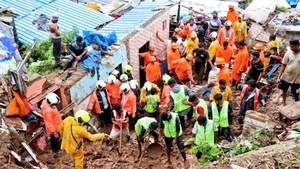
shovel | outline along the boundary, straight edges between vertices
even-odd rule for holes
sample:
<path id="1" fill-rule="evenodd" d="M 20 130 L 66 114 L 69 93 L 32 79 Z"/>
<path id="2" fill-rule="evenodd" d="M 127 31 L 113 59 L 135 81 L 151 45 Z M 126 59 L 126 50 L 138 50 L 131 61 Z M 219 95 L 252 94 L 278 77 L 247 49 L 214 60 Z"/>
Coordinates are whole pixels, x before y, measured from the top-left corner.
<path id="1" fill-rule="evenodd" d="M 119 145 L 118 152 L 120 156 L 122 154 L 121 150 L 122 144 L 122 123 L 121 121 L 120 130 L 120 134 Z"/>

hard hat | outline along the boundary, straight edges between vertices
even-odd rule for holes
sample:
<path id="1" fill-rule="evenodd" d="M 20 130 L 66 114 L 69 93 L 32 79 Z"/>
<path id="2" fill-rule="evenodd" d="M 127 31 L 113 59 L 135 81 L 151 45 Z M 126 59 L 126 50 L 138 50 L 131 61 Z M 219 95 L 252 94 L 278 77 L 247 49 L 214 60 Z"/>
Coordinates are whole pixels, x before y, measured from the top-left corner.
<path id="1" fill-rule="evenodd" d="M 110 74 L 116 76 L 120 75 L 119 74 L 119 71 L 114 69 Z"/>
<path id="2" fill-rule="evenodd" d="M 216 65 L 221 65 L 226 64 L 225 60 L 222 58 L 216 58 L 216 63 L 215 61 Z"/>
<path id="3" fill-rule="evenodd" d="M 120 77 L 120 80 L 124 81 L 128 81 L 128 76 L 126 74 L 122 74 Z"/>
<path id="4" fill-rule="evenodd" d="M 113 75 L 109 75 L 107 79 L 107 82 L 111 84 L 114 84 L 116 81 L 117 80 L 115 76 Z"/>
<path id="5" fill-rule="evenodd" d="M 149 59 L 150 63 L 152 61 L 154 61 L 156 60 L 155 56 L 150 56 Z"/>
<path id="6" fill-rule="evenodd" d="M 74 116 L 76 121 L 79 123 L 88 123 L 90 121 L 91 117 L 91 116 L 87 111 L 83 110 L 78 110 L 75 114 Z"/>
<path id="7" fill-rule="evenodd" d="M 171 46 L 171 48 L 176 49 L 178 48 L 178 44 L 176 43 L 172 43 Z"/>
<path id="8" fill-rule="evenodd" d="M 187 59 L 191 61 L 194 59 L 194 58 L 192 54 L 188 54 L 186 57 L 186 59 Z"/>
<path id="9" fill-rule="evenodd" d="M 122 83 L 120 87 L 120 91 L 121 89 L 124 93 L 128 93 L 126 92 L 130 91 L 130 85 L 127 83 Z"/>
<path id="10" fill-rule="evenodd" d="M 179 28 L 174 28 L 176 29 L 173 31 L 177 33 L 181 31 L 181 29 Z"/>
<path id="11" fill-rule="evenodd" d="M 229 20 L 225 22 L 224 25 L 227 26 L 231 26 L 232 25 L 231 20 L 230 22 Z"/>
<path id="12" fill-rule="evenodd" d="M 124 72 L 128 72 L 127 71 L 131 72 L 133 68 L 131 65 L 125 65 L 124 68 Z"/>
<path id="13" fill-rule="evenodd" d="M 150 91 L 152 87 L 152 83 L 148 81 L 149 82 L 145 82 L 144 87 L 146 91 Z"/>
<path id="14" fill-rule="evenodd" d="M 258 44 L 254 44 L 256 45 L 252 48 L 255 50 L 263 50 L 264 47 L 263 46 L 261 43 L 256 43 Z"/>
<path id="15" fill-rule="evenodd" d="M 150 50 L 154 51 L 155 49 L 155 47 L 154 46 L 150 46 L 149 49 Z"/>
<path id="16" fill-rule="evenodd" d="M 171 79 L 171 78 L 168 74 L 164 74 L 162 77 L 162 80 L 164 84 L 168 84 L 169 79 Z"/>
<path id="17" fill-rule="evenodd" d="M 235 5 L 232 4 L 228 5 L 228 8 L 234 8 L 234 6 Z"/>
<path id="18" fill-rule="evenodd" d="M 98 80 L 96 84 L 96 86 L 98 89 L 102 89 L 106 86 L 106 82 L 102 80 Z"/>
<path id="19" fill-rule="evenodd" d="M 196 38 L 197 36 L 197 34 L 194 30 L 192 33 L 191 31 L 190 37 L 192 38 Z"/>
<path id="20" fill-rule="evenodd" d="M 211 38 L 216 38 L 217 36 L 217 32 L 212 32 L 210 35 Z"/>
<path id="21" fill-rule="evenodd" d="M 48 103 L 48 104 L 52 105 L 57 104 L 60 102 L 60 98 L 58 97 L 59 96 L 54 93 L 49 93 L 46 95 L 46 99 Z"/>
<path id="22" fill-rule="evenodd" d="M 133 88 L 133 90 L 138 88 L 138 84 L 136 80 L 131 80 L 129 83 L 129 84 L 131 88 L 132 90 Z"/>

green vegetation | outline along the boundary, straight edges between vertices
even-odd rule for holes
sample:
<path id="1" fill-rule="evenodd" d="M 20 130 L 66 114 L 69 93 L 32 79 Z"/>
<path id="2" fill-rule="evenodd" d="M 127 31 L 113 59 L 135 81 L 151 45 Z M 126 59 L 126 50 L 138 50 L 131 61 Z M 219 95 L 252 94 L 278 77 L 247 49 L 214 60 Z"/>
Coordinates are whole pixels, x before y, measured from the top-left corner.
<path id="1" fill-rule="evenodd" d="M 49 73 L 55 70 L 55 63 L 54 58 L 52 52 L 53 51 L 52 38 L 50 37 L 42 42 L 38 42 L 31 54 L 29 59 L 27 63 L 27 66 L 30 73 L 38 73 L 44 75 Z M 78 34 L 78 30 L 74 27 L 71 31 L 63 33 L 62 33 L 61 37 L 62 43 L 70 43 L 74 37 L 77 32 Z M 30 49 L 32 45 L 33 44 L 27 44 L 22 47 L 24 51 L 24 55 L 26 55 Z"/>
<path id="2" fill-rule="evenodd" d="M 284 12 L 282 13 L 287 13 L 289 10 L 283 6 L 276 6 L 276 7 L 275 11 Z"/>

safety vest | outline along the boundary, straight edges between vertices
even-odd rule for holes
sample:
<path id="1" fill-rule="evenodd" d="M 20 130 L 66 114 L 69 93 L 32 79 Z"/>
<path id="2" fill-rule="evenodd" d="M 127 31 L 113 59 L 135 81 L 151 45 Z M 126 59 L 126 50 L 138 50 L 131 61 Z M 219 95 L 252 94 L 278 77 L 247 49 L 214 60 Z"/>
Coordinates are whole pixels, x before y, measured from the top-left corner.
<path id="1" fill-rule="evenodd" d="M 207 120 L 207 124 L 204 126 L 198 124 L 198 122 L 196 122 L 197 124 L 197 131 L 195 140 L 195 144 L 197 145 L 202 141 L 206 141 L 210 143 L 214 143 L 214 122 L 211 120 Z"/>
<path id="2" fill-rule="evenodd" d="M 114 118 L 115 116 L 115 120 L 117 123 L 121 123 L 120 122 L 122 119 L 124 122 L 127 113 L 128 112 L 124 109 L 121 115 L 119 116 L 117 112 L 114 110 L 113 109 Z M 123 129 L 127 129 L 129 125 L 129 123 L 123 123 L 122 126 Z M 113 128 L 117 130 L 121 129 L 118 127 L 120 126 L 118 126 L 115 124 L 113 124 Z"/>
<path id="3" fill-rule="evenodd" d="M 185 104 L 184 101 L 184 99 L 188 100 L 188 96 L 185 95 L 184 89 L 184 85 L 181 85 L 180 89 L 178 93 L 173 93 L 175 92 L 171 91 L 170 94 L 174 101 L 174 107 L 173 111 L 177 113 L 187 109 L 191 107 L 190 106 Z"/>
<path id="4" fill-rule="evenodd" d="M 217 127 L 221 126 L 222 127 L 227 127 L 229 126 L 228 117 L 228 108 L 229 102 L 227 101 L 223 101 L 221 112 L 219 112 L 217 106 L 215 102 L 212 102 L 211 106 L 213 121 Z"/>
<path id="5" fill-rule="evenodd" d="M 200 102 L 196 105 L 195 109 L 196 119 L 199 115 L 197 111 L 198 109 L 198 107 L 202 107 L 204 111 L 204 115 L 208 118 L 208 110 L 207 105 L 205 100 L 201 99 L 200 98 Z"/>
<path id="6" fill-rule="evenodd" d="M 245 35 L 245 27 L 246 23 L 247 22 L 243 21 L 240 23 L 242 24 L 241 29 L 242 34 Z M 235 28 L 234 26 L 235 30 L 235 34 L 237 34 L 238 28 L 238 23 L 240 22 L 236 21 L 235 24 Z"/>
<path id="7" fill-rule="evenodd" d="M 152 122 L 156 122 L 156 119 L 151 117 L 144 117 L 140 119 L 139 119 L 135 125 L 135 129 L 136 135 L 140 136 L 139 135 L 141 134 L 142 128 L 143 127 L 146 131 L 145 135 L 149 133 L 150 131 L 150 126 Z"/>
<path id="8" fill-rule="evenodd" d="M 148 112 L 151 113 L 155 113 L 153 112 L 157 111 L 157 106 L 159 98 L 157 95 L 151 95 L 147 96 L 148 98 L 144 109 Z"/>
<path id="9" fill-rule="evenodd" d="M 176 119 L 178 115 L 175 113 L 171 113 L 171 119 L 169 121 L 165 120 L 167 121 L 162 121 L 164 124 L 164 133 L 165 137 L 170 138 L 175 138 L 176 134 Z M 178 136 L 181 136 L 182 134 L 182 128 L 180 124 L 179 127 L 180 125 L 180 130 Z"/>
<path id="10" fill-rule="evenodd" d="M 258 103 L 259 102 L 258 98 L 259 94 L 259 89 L 257 88 L 253 89 L 255 90 L 254 101 L 254 111 L 258 110 L 257 109 Z M 246 90 L 247 92 L 248 87 L 249 86 L 245 85 L 242 90 L 242 91 L 240 95 L 240 102 L 241 104 L 244 97 Z"/>

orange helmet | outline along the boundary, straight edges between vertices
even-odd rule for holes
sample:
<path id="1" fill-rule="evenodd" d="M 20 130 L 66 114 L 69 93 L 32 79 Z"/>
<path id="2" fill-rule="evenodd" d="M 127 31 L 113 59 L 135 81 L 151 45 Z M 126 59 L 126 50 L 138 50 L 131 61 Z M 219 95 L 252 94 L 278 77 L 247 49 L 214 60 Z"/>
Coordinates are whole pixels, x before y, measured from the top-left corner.
<path id="1" fill-rule="evenodd" d="M 192 61 L 194 58 L 192 54 L 188 54 L 186 57 L 186 59 Z"/>
<path id="2" fill-rule="evenodd" d="M 233 3 L 232 5 L 231 3 L 228 7 L 228 8 L 232 8 L 233 10 L 234 6 Z"/>
<path id="3" fill-rule="evenodd" d="M 156 59 L 154 56 L 150 56 L 149 59 L 150 62 L 153 61 L 157 60 Z"/>
<path id="4" fill-rule="evenodd" d="M 171 46 L 171 48 L 176 49 L 178 48 L 178 44 L 176 43 L 172 43 Z"/>
<path id="5" fill-rule="evenodd" d="M 263 46 L 261 43 L 256 43 L 258 44 L 254 44 L 256 45 L 252 48 L 255 50 L 263 50 L 264 47 Z"/>
<path id="6" fill-rule="evenodd" d="M 216 60 L 215 64 L 217 65 L 221 65 L 226 64 L 225 60 L 222 58 L 216 58 Z"/>
<path id="7" fill-rule="evenodd" d="M 154 46 L 150 46 L 149 49 L 150 50 L 154 51 L 155 49 L 155 47 Z"/>
<path id="8" fill-rule="evenodd" d="M 179 28 L 174 28 L 176 29 L 173 31 L 177 33 L 181 31 L 181 29 Z"/>

